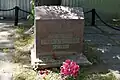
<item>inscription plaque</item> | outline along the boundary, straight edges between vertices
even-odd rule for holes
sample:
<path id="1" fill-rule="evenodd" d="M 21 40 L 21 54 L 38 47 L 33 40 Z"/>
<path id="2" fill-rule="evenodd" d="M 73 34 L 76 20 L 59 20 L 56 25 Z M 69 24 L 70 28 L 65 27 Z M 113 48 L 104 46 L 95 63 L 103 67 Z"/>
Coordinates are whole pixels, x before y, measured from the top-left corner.
<path id="1" fill-rule="evenodd" d="M 35 41 L 36 47 L 36 54 L 37 56 L 44 55 L 52 55 L 52 53 L 55 53 L 57 56 L 57 53 L 64 52 L 64 54 L 68 54 L 73 52 L 80 53 L 81 53 L 83 44 L 83 35 L 84 21 L 84 17 L 82 12 L 82 8 L 76 9 L 72 9 L 74 8 L 69 9 L 68 7 L 60 7 L 62 8 L 58 11 L 58 9 L 54 10 L 52 10 L 52 8 L 54 9 L 58 7 L 54 6 L 51 6 L 49 9 L 51 10 L 48 10 L 48 7 L 44 7 L 42 6 L 40 7 L 36 7 L 36 22 L 35 20 L 36 28 L 36 43 Z M 72 12 L 71 14 L 67 13 L 66 12 L 68 11 L 64 11 L 60 10 L 63 8 L 67 8 L 65 10 L 71 11 Z M 61 54 L 62 56 L 62 53 Z"/>

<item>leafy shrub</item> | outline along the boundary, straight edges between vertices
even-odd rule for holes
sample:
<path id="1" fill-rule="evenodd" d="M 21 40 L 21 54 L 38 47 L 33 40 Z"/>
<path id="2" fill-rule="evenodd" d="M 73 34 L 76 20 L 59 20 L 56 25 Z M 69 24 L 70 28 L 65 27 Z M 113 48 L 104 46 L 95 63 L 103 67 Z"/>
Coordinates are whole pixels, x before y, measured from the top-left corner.
<path id="1" fill-rule="evenodd" d="M 30 69 L 28 69 L 21 67 L 22 68 L 18 68 L 14 73 L 13 76 L 13 80 L 36 80 L 36 76 L 37 76 L 36 72 Z"/>

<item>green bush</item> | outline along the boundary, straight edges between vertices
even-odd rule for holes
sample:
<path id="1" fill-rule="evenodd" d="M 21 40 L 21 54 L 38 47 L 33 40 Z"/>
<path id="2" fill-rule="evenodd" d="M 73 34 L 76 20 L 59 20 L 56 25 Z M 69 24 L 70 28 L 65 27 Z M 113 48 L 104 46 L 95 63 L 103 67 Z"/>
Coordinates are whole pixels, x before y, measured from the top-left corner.
<path id="1" fill-rule="evenodd" d="M 13 76 L 13 80 L 36 80 L 36 76 L 37 76 L 36 72 L 30 69 L 28 69 L 21 67 L 22 68 L 18 68 L 14 73 Z"/>
<path id="2" fill-rule="evenodd" d="M 28 18 L 31 24 L 34 24 L 34 12 L 35 14 L 34 9 L 35 3 L 34 2 L 36 1 L 32 0 L 30 1 L 32 2 L 30 2 L 32 6 L 32 8 L 31 13 L 33 13 L 29 15 Z"/>

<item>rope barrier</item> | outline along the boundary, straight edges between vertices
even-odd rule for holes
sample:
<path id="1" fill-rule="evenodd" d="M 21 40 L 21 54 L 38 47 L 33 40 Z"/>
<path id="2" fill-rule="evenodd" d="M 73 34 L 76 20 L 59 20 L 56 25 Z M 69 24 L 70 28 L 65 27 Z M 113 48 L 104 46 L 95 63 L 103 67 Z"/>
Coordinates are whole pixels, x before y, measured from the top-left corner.
<path id="1" fill-rule="evenodd" d="M 118 28 L 114 28 L 116 27 L 111 26 L 108 24 L 100 17 L 96 11 L 95 10 L 95 15 L 100 19 L 100 21 L 108 27 L 115 30 L 120 31 L 120 29 Z M 90 12 L 94 13 L 91 9 L 90 11 L 84 12 L 84 14 L 90 13 Z M 95 24 L 94 26 L 96 26 Z M 92 16 L 93 16 L 93 15 L 92 14 Z M 103 31 L 102 30 L 102 32 L 103 32 Z"/>
<path id="2" fill-rule="evenodd" d="M 93 10 L 93 9 L 86 12 L 84 12 L 84 14 L 91 13 L 91 12 L 95 14 L 91 16 L 95 16 L 96 15 L 100 20 L 100 21 L 108 27 L 115 30 L 120 31 L 120 29 L 118 28 L 114 28 L 116 27 L 111 26 L 104 21 L 98 14 L 95 10 L 96 9 Z M 5 9 L 0 9 L 0 11 L 10 11 L 15 9 L 15 11 L 17 7 L 18 9 L 17 11 L 19 11 L 19 10 L 32 15 L 34 18 L 34 15 L 32 13 L 22 9 L 16 6 L 16 7 L 15 7 L 11 9 L 3 10 Z M 93 20 L 92 23 L 94 23 L 95 24 L 95 20 L 91 19 Z M 96 25 L 94 25 L 94 26 L 95 26 Z M 93 21 L 94 21 L 94 22 L 93 22 Z"/>
<path id="3" fill-rule="evenodd" d="M 120 29 L 118 28 L 114 28 L 116 27 L 111 26 L 108 24 L 103 20 L 101 18 L 98 14 L 99 13 L 95 12 L 96 16 L 100 19 L 100 21 L 106 25 L 106 26 L 115 30 L 120 31 Z"/>
<path id="4" fill-rule="evenodd" d="M 11 9 L 0 9 L 0 11 L 10 11 L 15 9 L 17 7 L 15 7 Z M 29 14 L 34 15 L 32 13 L 24 10 L 18 7 L 19 10 Z"/>
<path id="5" fill-rule="evenodd" d="M 88 11 L 83 13 L 86 14 L 92 12 L 92 10 L 90 10 Z"/>
<path id="6" fill-rule="evenodd" d="M 1 9 L 0 10 L 1 11 L 8 11 L 15 10 L 15 20 L 14 25 L 17 26 L 18 26 L 18 24 L 19 18 L 18 20 L 19 11 L 23 11 L 24 12 L 32 15 L 34 19 L 34 15 L 30 12 L 26 11 L 22 9 L 17 6 L 13 7 L 15 8 L 9 9 L 5 9 L 7 10 Z"/>
<path id="7" fill-rule="evenodd" d="M 7 10 L 3 9 L 0 9 L 0 11 L 10 11 L 15 9 L 15 7 L 11 9 L 5 9 Z"/>
<path id="8" fill-rule="evenodd" d="M 19 10 L 32 15 L 35 16 L 30 12 L 26 11 L 20 8 L 19 9 Z"/>

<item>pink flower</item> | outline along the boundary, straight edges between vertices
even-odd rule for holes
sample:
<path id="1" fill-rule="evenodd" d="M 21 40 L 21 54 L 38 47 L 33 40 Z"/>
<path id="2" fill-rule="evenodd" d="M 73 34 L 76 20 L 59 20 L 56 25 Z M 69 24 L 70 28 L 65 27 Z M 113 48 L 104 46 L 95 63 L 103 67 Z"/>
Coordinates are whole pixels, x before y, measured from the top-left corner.
<path id="1" fill-rule="evenodd" d="M 78 73 L 79 72 L 73 71 L 72 75 L 73 77 L 77 77 Z"/>
<path id="2" fill-rule="evenodd" d="M 65 61 L 66 64 L 67 62 L 70 66 L 71 60 L 70 61 L 69 59 Z"/>
<path id="3" fill-rule="evenodd" d="M 67 63 L 63 63 L 63 68 L 69 68 L 69 64 Z"/>
<path id="4" fill-rule="evenodd" d="M 79 67 L 80 66 L 76 65 L 72 68 L 74 68 L 74 70 L 79 71 Z"/>
<path id="5" fill-rule="evenodd" d="M 77 66 L 77 63 L 68 59 L 68 60 L 65 61 L 61 67 L 61 72 L 60 70 L 61 74 L 62 74 L 66 76 L 71 76 L 76 77 L 78 74 L 80 68 L 78 64 Z"/>

